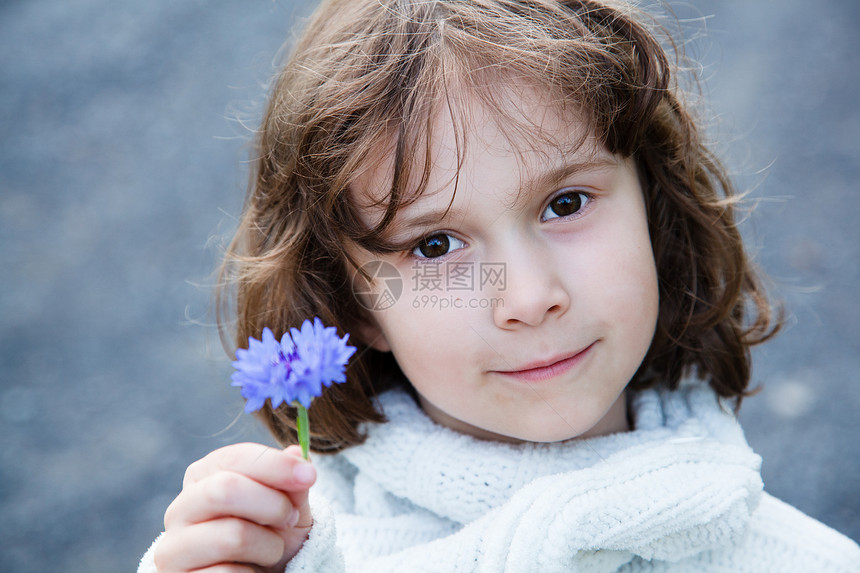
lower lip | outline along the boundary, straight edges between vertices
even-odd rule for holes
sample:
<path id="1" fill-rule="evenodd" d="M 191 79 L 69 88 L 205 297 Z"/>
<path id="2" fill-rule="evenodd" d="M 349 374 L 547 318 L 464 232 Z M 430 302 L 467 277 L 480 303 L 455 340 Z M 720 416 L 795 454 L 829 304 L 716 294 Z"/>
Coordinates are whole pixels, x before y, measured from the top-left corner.
<path id="1" fill-rule="evenodd" d="M 518 371 L 497 371 L 495 373 L 524 382 L 538 382 L 548 380 L 558 376 L 568 371 L 584 360 L 594 346 L 594 342 L 592 344 L 573 356 L 559 361 L 548 366 Z"/>

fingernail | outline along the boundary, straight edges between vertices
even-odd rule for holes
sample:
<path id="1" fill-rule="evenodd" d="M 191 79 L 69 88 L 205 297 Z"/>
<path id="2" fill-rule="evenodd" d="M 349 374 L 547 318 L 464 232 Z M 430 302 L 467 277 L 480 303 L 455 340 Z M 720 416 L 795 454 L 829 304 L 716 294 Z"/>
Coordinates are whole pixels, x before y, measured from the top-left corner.
<path id="1" fill-rule="evenodd" d="M 293 527 L 298 523 L 300 516 L 299 511 L 294 509 L 292 514 L 289 519 L 287 525 L 287 527 Z"/>
<path id="2" fill-rule="evenodd" d="M 294 479 L 299 482 L 308 484 L 313 482 L 316 474 L 315 469 L 311 464 L 304 462 L 300 462 L 294 467 L 293 474 Z"/>

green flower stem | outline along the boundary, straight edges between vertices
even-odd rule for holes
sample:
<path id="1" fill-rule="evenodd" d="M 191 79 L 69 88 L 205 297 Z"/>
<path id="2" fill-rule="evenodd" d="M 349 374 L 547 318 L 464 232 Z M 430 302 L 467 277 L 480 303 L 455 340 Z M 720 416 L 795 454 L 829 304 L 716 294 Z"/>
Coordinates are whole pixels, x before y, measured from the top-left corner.
<path id="1" fill-rule="evenodd" d="M 297 431 L 299 443 L 302 449 L 302 455 L 305 460 L 309 460 L 309 426 L 308 413 L 306 408 L 300 404 L 296 403 L 298 413 L 297 422 Z"/>

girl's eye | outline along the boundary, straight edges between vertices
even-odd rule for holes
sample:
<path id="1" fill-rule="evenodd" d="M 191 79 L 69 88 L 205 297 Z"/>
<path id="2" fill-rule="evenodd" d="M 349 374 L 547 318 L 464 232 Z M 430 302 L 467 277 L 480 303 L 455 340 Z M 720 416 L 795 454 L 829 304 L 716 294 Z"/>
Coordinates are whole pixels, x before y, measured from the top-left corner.
<path id="1" fill-rule="evenodd" d="M 433 259 L 443 256 L 454 250 L 462 248 L 466 245 L 462 241 L 448 234 L 440 233 L 423 238 L 413 250 L 412 254 L 421 258 Z"/>
<path id="2" fill-rule="evenodd" d="M 586 193 L 574 191 L 570 191 L 559 195 L 551 201 L 542 214 L 541 220 L 545 221 L 550 219 L 572 215 L 578 212 L 589 202 L 590 198 Z"/>

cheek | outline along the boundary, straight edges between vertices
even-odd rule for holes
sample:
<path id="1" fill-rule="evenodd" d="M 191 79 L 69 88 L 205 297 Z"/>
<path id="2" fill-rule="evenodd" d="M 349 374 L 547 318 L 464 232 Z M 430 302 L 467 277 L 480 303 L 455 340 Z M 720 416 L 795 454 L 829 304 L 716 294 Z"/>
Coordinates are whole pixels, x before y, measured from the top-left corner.
<path id="1" fill-rule="evenodd" d="M 659 291 L 655 264 L 649 243 L 640 244 L 640 246 L 627 252 L 618 262 L 616 269 L 616 276 L 609 291 L 615 302 L 617 320 L 624 321 L 630 326 L 630 335 L 649 348 L 655 330 L 659 308 Z"/>
<path id="2" fill-rule="evenodd" d="M 457 335 L 464 329 L 456 327 L 461 321 L 452 313 L 439 308 L 440 301 L 445 300 L 441 295 L 414 295 L 410 293 L 404 293 L 404 297 L 390 309 L 380 313 L 379 322 L 383 332 L 402 369 L 409 376 L 408 370 L 416 370 L 430 366 L 431 371 L 450 361 L 450 357 L 463 347 L 462 337 Z"/>
<path id="3" fill-rule="evenodd" d="M 392 351 L 400 368 L 410 383 L 420 394 L 435 397 L 440 392 L 446 392 L 448 384 L 456 382 L 456 372 L 452 368 L 454 364 L 462 364 L 464 356 L 458 355 L 458 351 L 462 353 L 462 346 L 458 347 L 457 342 L 446 330 L 425 323 L 425 327 L 419 331 L 410 328 L 411 324 L 404 325 L 404 328 L 389 329 L 387 337 Z"/>
<path id="4" fill-rule="evenodd" d="M 595 250 L 591 258 L 593 266 L 600 269 L 589 286 L 608 314 L 607 319 L 629 325 L 632 334 L 649 337 L 653 335 L 659 307 L 659 293 L 655 263 L 646 224 L 637 217 L 628 225 L 615 227 L 614 231 L 604 236 L 600 243 L 602 247 Z"/>

